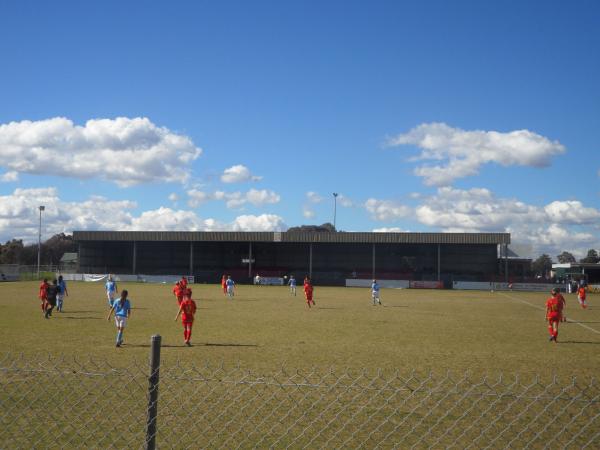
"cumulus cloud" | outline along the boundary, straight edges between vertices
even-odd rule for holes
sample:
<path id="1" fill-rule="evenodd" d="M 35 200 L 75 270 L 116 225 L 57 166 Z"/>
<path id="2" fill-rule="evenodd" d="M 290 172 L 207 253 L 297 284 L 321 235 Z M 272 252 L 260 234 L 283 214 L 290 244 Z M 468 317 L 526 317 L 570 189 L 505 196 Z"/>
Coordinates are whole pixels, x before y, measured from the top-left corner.
<path id="1" fill-rule="evenodd" d="M 39 214 L 38 206 L 45 205 L 42 220 L 42 240 L 58 233 L 70 233 L 75 230 L 113 230 L 130 231 L 149 230 L 172 231 L 283 231 L 288 228 L 281 217 L 273 214 L 251 215 L 242 215 L 229 222 L 221 222 L 211 218 L 203 219 L 191 211 L 173 209 L 164 207 L 136 214 L 137 203 L 126 200 L 116 201 L 97 196 L 93 196 L 82 202 L 66 202 L 60 199 L 57 188 L 40 188 L 36 189 L 16 189 L 12 194 L 0 197 L 0 240 L 5 241 L 13 238 L 22 239 L 26 242 L 37 242 Z"/>
<path id="2" fill-rule="evenodd" d="M 242 165 L 236 165 L 224 170 L 224 172 L 220 177 L 222 182 L 227 183 L 238 183 L 252 181 L 258 181 L 262 179 L 262 176 L 256 176 L 251 174 L 250 170 L 246 167 Z"/>
<path id="3" fill-rule="evenodd" d="M 600 211 L 593 208 L 585 207 L 580 201 L 555 201 L 543 206 L 533 206 L 513 198 L 498 198 L 488 189 L 477 189 L 463 190 L 445 187 L 438 189 L 436 194 L 423 199 L 423 203 L 416 208 L 416 218 L 422 224 L 448 232 L 511 232 L 512 242 L 530 244 L 538 254 L 543 252 L 554 255 L 564 250 L 580 255 L 590 248 L 600 246 L 600 241 L 595 234 L 584 227 L 594 227 L 600 217 Z"/>
<path id="4" fill-rule="evenodd" d="M 0 125 L 0 165 L 14 172 L 87 179 L 98 178 L 113 182 L 123 187 L 152 182 L 186 182 L 190 176 L 189 164 L 200 156 L 202 150 L 194 145 L 190 138 L 154 124 L 147 118 L 137 118 L 95 119 L 87 121 L 84 126 L 77 126 L 68 118 L 57 117 L 45 120 L 13 122 Z"/>
<path id="5" fill-rule="evenodd" d="M 168 199 L 172 202 L 177 202 L 179 200 L 179 196 L 175 193 L 171 193 L 168 197 Z"/>
<path id="6" fill-rule="evenodd" d="M 557 141 L 552 140 L 528 130 L 517 130 L 509 132 L 485 131 L 478 130 L 468 131 L 451 127 L 444 123 L 424 123 L 407 132 L 389 139 L 388 146 L 414 145 L 422 150 L 415 160 L 438 161 L 437 165 L 426 164 L 417 167 L 414 172 L 418 176 L 422 177 L 426 185 L 448 186 L 457 179 L 477 174 L 482 165 L 492 163 L 508 166 L 516 165 L 520 166 L 543 167 L 550 165 L 553 156 L 565 153 L 565 147 Z"/>
<path id="7" fill-rule="evenodd" d="M 398 227 L 384 227 L 380 228 L 376 228 L 371 231 L 375 232 L 388 233 L 398 232 L 398 233 L 402 232 L 406 232 L 406 230 L 404 230 Z"/>
<path id="8" fill-rule="evenodd" d="M 312 203 L 319 203 L 323 201 L 323 199 L 318 193 L 311 191 L 310 191 L 306 193 L 307 200 Z"/>
<path id="9" fill-rule="evenodd" d="M 396 219 L 408 217 L 412 211 L 410 207 L 388 200 L 380 200 L 372 198 L 369 198 L 364 204 L 365 209 L 370 213 L 373 219 L 381 221 L 388 221 Z"/>
<path id="10" fill-rule="evenodd" d="M 237 209 L 242 207 L 248 203 L 258 207 L 268 204 L 274 204 L 280 201 L 280 196 L 273 191 L 269 190 L 261 190 L 251 189 L 244 193 L 238 191 L 232 192 L 217 191 L 209 193 L 195 189 L 187 190 L 188 198 L 188 206 L 195 208 L 211 200 L 225 201 L 227 207 L 233 209 Z"/>
<path id="11" fill-rule="evenodd" d="M 584 207 L 582 203 L 578 201 L 555 201 L 543 207 L 550 220 L 557 223 L 588 224 L 592 224 L 597 223 L 600 219 L 600 211 L 589 207 Z"/>
<path id="12" fill-rule="evenodd" d="M 240 215 L 229 225 L 233 231 L 284 231 L 288 228 L 281 217 L 273 214 L 263 214 L 258 216 L 252 215 Z"/>
<path id="13" fill-rule="evenodd" d="M 18 172 L 14 171 L 10 171 L 5 173 L 0 176 L 0 182 L 14 182 L 18 181 L 19 177 Z"/>

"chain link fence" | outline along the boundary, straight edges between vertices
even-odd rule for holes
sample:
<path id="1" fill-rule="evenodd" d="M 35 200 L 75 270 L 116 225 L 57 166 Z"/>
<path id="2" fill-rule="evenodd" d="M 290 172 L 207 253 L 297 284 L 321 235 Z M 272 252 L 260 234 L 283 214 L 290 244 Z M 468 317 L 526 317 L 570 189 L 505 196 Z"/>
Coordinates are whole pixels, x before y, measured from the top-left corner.
<path id="1" fill-rule="evenodd" d="M 164 362 L 153 372 L 146 363 L 132 362 L 124 367 L 113 366 L 105 361 L 52 358 L 37 360 L 9 355 L 0 361 L 0 448 L 155 448 L 221 448 L 225 449 L 268 448 L 382 448 L 553 448 L 600 448 L 600 388 L 595 380 L 586 380 L 511 376 L 475 377 L 469 374 L 440 374 L 405 371 L 317 369 L 305 370 L 280 369 L 267 374 L 238 367 L 199 365 L 188 361 Z"/>

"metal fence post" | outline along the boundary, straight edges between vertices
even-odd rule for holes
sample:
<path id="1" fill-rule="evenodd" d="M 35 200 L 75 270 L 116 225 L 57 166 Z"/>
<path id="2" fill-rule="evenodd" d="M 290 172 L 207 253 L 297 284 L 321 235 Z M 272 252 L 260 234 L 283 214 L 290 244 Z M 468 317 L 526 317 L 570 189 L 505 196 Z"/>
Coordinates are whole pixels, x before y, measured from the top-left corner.
<path id="1" fill-rule="evenodd" d="M 156 445 L 157 420 L 158 398 L 159 377 L 160 359 L 161 339 L 161 335 L 153 335 L 151 339 L 150 371 L 148 393 L 149 393 L 148 400 L 146 432 L 146 450 L 154 450 Z"/>

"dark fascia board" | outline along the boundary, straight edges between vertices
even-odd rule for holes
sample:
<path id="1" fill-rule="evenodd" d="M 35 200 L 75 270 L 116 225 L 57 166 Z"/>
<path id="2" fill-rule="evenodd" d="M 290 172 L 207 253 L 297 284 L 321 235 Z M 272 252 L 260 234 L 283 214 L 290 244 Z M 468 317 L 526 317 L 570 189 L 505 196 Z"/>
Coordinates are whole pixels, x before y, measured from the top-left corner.
<path id="1" fill-rule="evenodd" d="M 74 240 L 79 242 L 88 241 L 159 241 L 218 242 L 277 242 L 300 243 L 329 243 L 422 244 L 496 244 L 510 244 L 510 233 L 386 233 L 364 232 L 290 232 L 208 232 L 200 231 L 196 232 L 174 231 L 74 231 L 73 236 Z"/>

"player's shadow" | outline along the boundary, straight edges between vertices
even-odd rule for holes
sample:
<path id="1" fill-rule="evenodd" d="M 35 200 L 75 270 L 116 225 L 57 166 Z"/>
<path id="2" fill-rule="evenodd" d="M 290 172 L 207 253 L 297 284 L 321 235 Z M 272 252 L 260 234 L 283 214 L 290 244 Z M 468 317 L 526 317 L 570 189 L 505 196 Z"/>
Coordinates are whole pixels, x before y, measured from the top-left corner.
<path id="1" fill-rule="evenodd" d="M 204 346 L 225 347 L 259 347 L 259 345 L 255 344 L 247 344 L 227 343 L 207 343 L 209 342 L 201 344 L 203 343 L 195 344 L 198 346 L 202 345 Z"/>
<path id="2" fill-rule="evenodd" d="M 385 305 L 386 307 L 397 308 L 408 308 L 408 305 Z"/>
<path id="3" fill-rule="evenodd" d="M 558 343 L 561 344 L 583 344 L 600 345 L 600 342 L 584 341 L 560 341 L 559 339 Z"/>
<path id="4" fill-rule="evenodd" d="M 152 344 L 130 344 L 124 343 L 123 345 L 124 347 L 139 348 L 150 348 Z M 161 344 L 161 348 L 180 348 L 186 345 L 179 345 L 165 344 Z"/>
<path id="5" fill-rule="evenodd" d="M 83 316 L 58 316 L 56 317 L 62 319 L 81 320 L 102 320 L 102 318 L 101 317 Z"/>
<path id="6" fill-rule="evenodd" d="M 101 311 L 70 311 L 69 309 L 68 313 L 71 314 L 84 314 L 97 313 Z"/>

